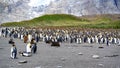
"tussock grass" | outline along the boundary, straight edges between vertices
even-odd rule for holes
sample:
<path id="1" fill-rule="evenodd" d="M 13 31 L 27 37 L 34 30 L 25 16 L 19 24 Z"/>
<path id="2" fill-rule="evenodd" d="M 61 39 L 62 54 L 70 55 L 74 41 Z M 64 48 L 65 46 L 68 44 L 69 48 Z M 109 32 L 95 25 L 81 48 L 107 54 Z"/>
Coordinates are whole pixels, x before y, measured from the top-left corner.
<path id="1" fill-rule="evenodd" d="M 1 24 L 1 26 L 10 27 L 45 27 L 49 26 L 52 27 L 56 26 L 54 27 L 59 26 L 72 27 L 87 28 L 107 28 L 120 29 L 120 19 L 116 19 L 119 18 L 120 18 L 119 15 L 105 15 L 101 16 L 103 15 L 93 16 L 89 16 L 77 17 L 72 15 L 62 14 L 52 14 L 50 15 L 46 15 L 32 19 L 33 20 L 29 20 L 18 22 L 10 22 Z"/>

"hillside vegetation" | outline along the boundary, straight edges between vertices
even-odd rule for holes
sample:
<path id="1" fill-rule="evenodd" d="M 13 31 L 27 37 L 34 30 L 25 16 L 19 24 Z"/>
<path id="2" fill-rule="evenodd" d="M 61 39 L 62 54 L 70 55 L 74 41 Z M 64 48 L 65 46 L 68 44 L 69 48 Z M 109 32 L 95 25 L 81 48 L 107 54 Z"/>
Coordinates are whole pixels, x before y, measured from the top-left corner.
<path id="1" fill-rule="evenodd" d="M 52 14 L 50 15 L 46 15 L 32 19 L 32 20 L 23 21 L 19 22 L 10 22 L 1 24 L 1 26 L 10 27 L 49 27 L 47 26 L 51 27 L 55 27 L 53 26 L 58 27 L 72 27 L 87 28 L 110 28 L 119 29 L 120 27 L 120 16 L 118 15 L 101 15 L 87 16 L 77 17 L 72 15 L 62 14 Z"/>

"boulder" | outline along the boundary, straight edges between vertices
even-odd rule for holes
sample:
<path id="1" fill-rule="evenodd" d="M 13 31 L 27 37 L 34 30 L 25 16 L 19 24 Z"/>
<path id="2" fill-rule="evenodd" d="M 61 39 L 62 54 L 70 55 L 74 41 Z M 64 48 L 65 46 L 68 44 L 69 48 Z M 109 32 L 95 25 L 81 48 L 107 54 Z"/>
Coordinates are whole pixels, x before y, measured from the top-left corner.
<path id="1" fill-rule="evenodd" d="M 95 59 L 99 59 L 101 57 L 98 55 L 93 55 L 92 58 Z"/>
<path id="2" fill-rule="evenodd" d="M 84 54 L 80 52 L 79 54 L 78 52 L 78 55 L 82 55 Z"/>
<path id="3" fill-rule="evenodd" d="M 20 60 L 18 63 L 25 64 L 23 63 L 27 63 L 27 60 Z"/>

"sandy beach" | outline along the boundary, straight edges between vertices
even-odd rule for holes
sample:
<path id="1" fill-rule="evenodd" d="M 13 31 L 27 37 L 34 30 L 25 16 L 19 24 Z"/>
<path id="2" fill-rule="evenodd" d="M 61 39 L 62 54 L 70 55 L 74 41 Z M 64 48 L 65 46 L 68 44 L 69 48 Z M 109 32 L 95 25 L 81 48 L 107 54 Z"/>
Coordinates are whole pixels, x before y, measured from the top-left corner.
<path id="1" fill-rule="evenodd" d="M 11 59 L 10 56 L 10 51 L 11 45 L 9 44 L 8 43 L 9 38 L 0 38 L 0 68 L 120 68 L 120 46 L 114 45 L 107 46 L 104 44 L 98 45 L 100 44 L 91 44 L 83 43 L 85 44 L 67 43 L 60 43 L 61 46 L 59 47 L 51 47 L 50 44 L 45 44 L 47 43 L 41 42 L 37 43 L 37 53 L 32 55 L 31 57 L 24 57 L 18 54 L 17 55 L 18 58 L 16 59 Z M 14 39 L 18 52 L 21 51 L 25 51 L 25 47 L 26 45 L 24 42 L 19 39 Z M 26 59 L 27 63 L 22 63 L 24 64 L 18 63 L 18 62 Z M 93 55 L 97 55 L 99 57 L 97 58 L 93 58 Z M 99 48 L 99 47 L 103 47 L 104 48 Z"/>

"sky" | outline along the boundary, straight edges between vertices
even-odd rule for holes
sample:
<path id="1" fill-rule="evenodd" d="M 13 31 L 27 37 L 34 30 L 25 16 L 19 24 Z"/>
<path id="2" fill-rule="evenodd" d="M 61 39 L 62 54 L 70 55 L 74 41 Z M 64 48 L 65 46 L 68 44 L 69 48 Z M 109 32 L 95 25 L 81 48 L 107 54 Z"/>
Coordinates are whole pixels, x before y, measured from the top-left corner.
<path id="1" fill-rule="evenodd" d="M 47 4 L 48 5 L 51 1 L 55 1 L 53 0 L 30 0 L 29 6 L 30 5 L 31 6 L 35 6 L 33 7 L 41 5 L 46 5 Z"/>

